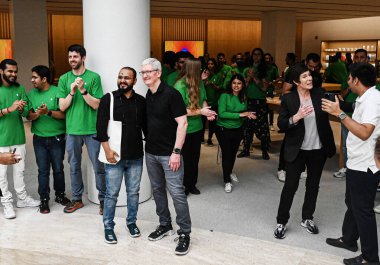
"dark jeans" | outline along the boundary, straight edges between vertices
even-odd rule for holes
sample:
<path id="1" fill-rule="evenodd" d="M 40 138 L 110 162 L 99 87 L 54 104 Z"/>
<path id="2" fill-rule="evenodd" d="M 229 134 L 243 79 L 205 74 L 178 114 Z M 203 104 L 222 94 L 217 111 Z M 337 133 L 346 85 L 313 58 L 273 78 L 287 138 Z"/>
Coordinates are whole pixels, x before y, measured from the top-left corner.
<path id="1" fill-rule="evenodd" d="M 190 190 L 194 189 L 198 179 L 198 167 L 200 155 L 202 136 L 203 130 L 197 132 L 186 134 L 185 142 L 182 148 L 182 152 L 184 167 L 184 185 L 186 189 Z"/>
<path id="2" fill-rule="evenodd" d="M 39 184 L 38 191 L 41 200 L 50 200 L 50 187 L 49 182 L 50 170 L 50 166 L 53 171 L 53 176 L 55 195 L 63 195 L 65 191 L 65 185 L 64 168 L 63 163 L 65 151 L 65 136 L 64 134 L 52 137 L 41 137 L 33 134 L 33 143 L 36 160 L 38 168 L 38 182 Z"/>
<path id="3" fill-rule="evenodd" d="M 315 210 L 317 198 L 319 190 L 319 185 L 321 176 L 326 159 L 326 156 L 321 148 L 317 150 L 300 150 L 296 159 L 292 162 L 287 162 L 286 167 L 286 176 L 285 183 L 282 190 L 277 218 L 277 223 L 285 225 L 288 221 L 290 216 L 290 208 L 291 208 L 294 196 L 298 188 L 300 176 L 306 165 L 307 169 L 306 189 L 302 211 L 302 219 L 313 219 L 313 214 Z"/>
<path id="4" fill-rule="evenodd" d="M 166 187 L 172 198 L 175 210 L 177 215 L 176 220 L 177 223 L 180 228 L 179 233 L 191 234 L 191 222 L 188 203 L 183 184 L 183 165 L 177 171 L 173 172 L 169 167 L 169 160 L 170 156 L 156 156 L 146 152 L 145 157 L 148 174 L 152 187 L 153 195 L 156 205 L 156 212 L 159 217 L 159 221 L 160 225 L 165 226 L 172 223 L 168 202 Z"/>
<path id="5" fill-rule="evenodd" d="M 243 136 L 243 132 L 242 127 L 234 129 L 230 129 L 218 126 L 217 126 L 216 130 L 216 134 L 220 147 L 222 151 L 222 161 L 223 175 L 224 183 L 231 182 L 230 174 L 231 174 L 233 169 L 236 158 L 236 156 L 241 140 Z"/>
<path id="6" fill-rule="evenodd" d="M 375 262 L 379 261 L 378 252 L 378 248 L 377 227 L 375 214 L 373 210 L 376 191 L 380 178 L 380 170 L 375 175 L 369 170 L 366 172 L 358 171 L 347 169 L 346 176 L 346 188 L 345 201 L 347 208 L 344 218 L 342 229 L 343 241 L 349 245 L 355 245 L 357 240 L 360 239 L 362 255 L 365 260 L 369 262 Z"/>
<path id="7" fill-rule="evenodd" d="M 203 126 L 203 131 L 202 129 L 203 134 L 202 135 L 202 139 L 204 139 L 204 134 L 206 127 L 206 122 L 208 122 L 208 140 L 211 140 L 216 129 L 216 120 L 212 121 L 208 121 L 206 116 L 202 116 Z M 218 107 L 217 106 L 213 106 L 212 105 L 211 110 L 214 110 L 216 112 L 218 111 Z"/>

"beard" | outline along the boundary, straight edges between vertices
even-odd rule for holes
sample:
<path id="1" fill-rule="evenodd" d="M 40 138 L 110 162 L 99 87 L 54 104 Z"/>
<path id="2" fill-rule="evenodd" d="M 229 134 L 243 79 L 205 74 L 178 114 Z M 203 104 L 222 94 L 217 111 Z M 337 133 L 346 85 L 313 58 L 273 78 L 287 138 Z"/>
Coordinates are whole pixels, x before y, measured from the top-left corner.
<path id="1" fill-rule="evenodd" d="M 3 74 L 1 75 L 2 79 L 3 79 L 10 85 L 14 85 L 18 86 L 19 84 L 17 82 L 17 77 L 15 77 L 13 81 L 9 79 L 7 75 Z"/>
<path id="2" fill-rule="evenodd" d="M 132 90 L 133 89 L 133 85 L 127 85 L 127 87 L 122 87 L 121 84 L 118 84 L 118 88 L 124 93 L 126 93 Z"/>

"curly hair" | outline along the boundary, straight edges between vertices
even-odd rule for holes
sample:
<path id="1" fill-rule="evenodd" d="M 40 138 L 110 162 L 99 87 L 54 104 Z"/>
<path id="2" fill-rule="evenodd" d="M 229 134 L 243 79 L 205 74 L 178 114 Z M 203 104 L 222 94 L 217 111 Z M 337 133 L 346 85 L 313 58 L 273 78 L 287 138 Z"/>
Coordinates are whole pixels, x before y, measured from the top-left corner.
<path id="1" fill-rule="evenodd" d="M 189 97 L 190 102 L 188 107 L 191 111 L 192 110 L 200 109 L 201 107 L 199 103 L 200 97 L 201 75 L 200 77 L 201 71 L 201 64 L 199 60 L 191 58 L 189 58 L 185 63 L 183 69 L 183 77 L 185 81 Z"/>

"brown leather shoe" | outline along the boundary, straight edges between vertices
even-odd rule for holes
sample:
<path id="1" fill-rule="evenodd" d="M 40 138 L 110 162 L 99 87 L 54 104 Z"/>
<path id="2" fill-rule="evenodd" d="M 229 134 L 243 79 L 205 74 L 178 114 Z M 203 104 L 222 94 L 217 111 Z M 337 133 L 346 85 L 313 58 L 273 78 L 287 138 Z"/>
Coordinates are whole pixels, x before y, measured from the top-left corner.
<path id="1" fill-rule="evenodd" d="M 82 201 L 83 200 L 72 200 L 72 201 L 69 205 L 64 208 L 64 212 L 67 213 L 71 213 L 83 207 L 84 207 L 84 205 Z"/>

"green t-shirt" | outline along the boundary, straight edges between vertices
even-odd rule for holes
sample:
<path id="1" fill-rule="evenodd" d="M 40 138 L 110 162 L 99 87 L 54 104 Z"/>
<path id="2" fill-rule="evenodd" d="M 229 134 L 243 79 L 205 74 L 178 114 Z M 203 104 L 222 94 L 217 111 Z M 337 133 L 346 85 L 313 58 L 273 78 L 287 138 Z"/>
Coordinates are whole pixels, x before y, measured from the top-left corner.
<path id="1" fill-rule="evenodd" d="M 220 74 L 212 73 L 208 78 L 208 83 L 206 87 L 205 86 L 206 90 L 207 102 L 209 106 L 216 106 L 217 104 L 219 95 L 223 85 L 223 80 L 221 75 Z M 219 86 L 219 90 L 216 90 L 213 85 L 214 83 L 218 88 Z"/>
<path id="2" fill-rule="evenodd" d="M 65 119 L 56 119 L 50 116 L 46 115 L 41 115 L 38 119 L 32 121 L 32 125 L 31 129 L 32 133 L 42 137 L 48 137 L 60 135 L 66 133 Z M 59 110 L 58 97 L 57 98 L 58 91 L 58 87 L 51 85 L 48 90 L 44 91 L 40 91 L 39 89 L 35 88 L 30 91 L 28 95 L 29 103 L 28 110 L 32 110 L 36 111 L 44 102 L 46 105 L 48 110 L 54 111 Z"/>
<path id="3" fill-rule="evenodd" d="M 266 93 L 261 89 L 261 85 L 257 83 L 253 80 L 251 80 L 251 81 L 247 87 L 247 92 L 246 92 L 248 100 L 249 99 L 266 99 Z M 244 77 L 247 78 L 247 73 L 249 69 L 253 69 L 255 77 L 257 74 L 257 69 L 255 66 L 251 66 L 244 69 Z M 267 71 L 267 75 L 268 77 L 268 73 Z"/>
<path id="4" fill-rule="evenodd" d="M 233 94 L 223 93 L 220 97 L 218 103 L 218 119 L 216 124 L 219 126 L 232 129 L 233 128 L 238 128 L 242 126 L 245 118 L 240 117 L 240 113 L 247 110 L 247 106 L 246 102 L 241 103 L 238 97 Z"/>
<path id="5" fill-rule="evenodd" d="M 224 80 L 229 72 L 231 71 L 232 67 L 228 65 L 224 64 L 217 72 L 218 75 L 219 73 L 222 78 L 222 80 Z"/>
<path id="6" fill-rule="evenodd" d="M 171 86 L 174 87 L 175 84 L 180 73 L 178 72 L 180 71 L 176 71 L 172 72 L 172 73 L 168 75 L 167 80 L 167 82 L 166 83 Z"/>
<path id="7" fill-rule="evenodd" d="M 187 134 L 197 132 L 203 129 L 203 126 L 201 114 L 196 116 L 187 116 L 188 125 L 187 130 Z M 180 79 L 175 84 L 174 88 L 175 88 L 179 91 L 182 96 L 183 99 L 186 106 L 190 106 L 190 101 L 188 93 L 186 84 L 185 79 Z M 202 109 L 203 103 L 203 102 L 207 100 L 206 93 L 203 82 L 201 82 L 200 91 L 200 97 L 199 104 Z"/>
<path id="8" fill-rule="evenodd" d="M 15 145 L 21 145 L 26 143 L 25 134 L 22 116 L 26 117 L 28 113 L 27 103 L 24 108 L 24 112 L 20 115 L 20 114 L 17 110 L 4 116 L 0 117 L 0 146 L 3 147 Z M 16 100 L 21 100 L 28 101 L 24 87 L 20 85 L 20 86 L 11 85 L 10 87 L 0 86 L 0 109 L 10 108 Z"/>
<path id="9" fill-rule="evenodd" d="M 267 65 L 267 72 L 266 79 L 268 82 L 272 82 L 277 79 L 278 75 L 279 77 L 278 70 L 274 65 Z M 271 84 L 266 91 L 267 94 L 273 92 L 275 88 L 273 84 Z"/>
<path id="10" fill-rule="evenodd" d="M 165 82 L 166 84 L 167 82 L 168 76 L 175 71 L 175 70 L 165 65 L 162 65 L 162 69 L 161 80 Z"/>
<path id="11" fill-rule="evenodd" d="M 70 106 L 66 111 L 66 129 L 67 134 L 78 135 L 88 135 L 96 133 L 96 127 L 97 111 L 90 107 L 85 101 L 79 90 L 77 89 Z M 88 92 L 92 96 L 98 99 L 100 99 L 103 95 L 101 80 L 100 76 L 96 73 L 86 69 L 84 73 L 80 77 L 85 81 L 84 87 Z M 57 95 L 58 98 L 65 98 L 70 92 L 70 86 L 78 76 L 75 75 L 70 71 L 60 77 L 58 85 L 59 91 Z"/>
<path id="12" fill-rule="evenodd" d="M 245 69 L 244 68 L 244 67 L 239 68 L 237 67 L 233 67 L 235 68 L 230 68 L 232 69 L 228 72 L 224 81 L 223 87 L 225 90 L 228 86 L 230 81 L 231 81 L 232 75 L 236 74 L 240 74 L 243 75 Z"/>
<path id="13" fill-rule="evenodd" d="M 340 60 L 330 64 L 327 68 L 325 72 L 326 82 L 330 82 L 342 84 L 347 81 L 348 75 L 346 65 Z"/>

